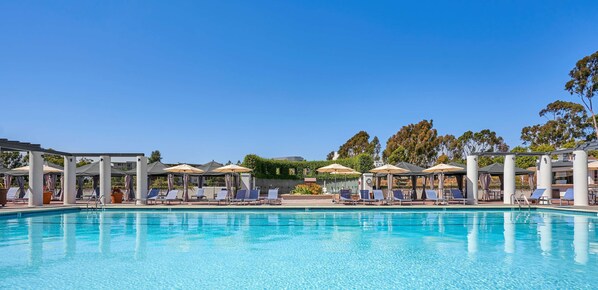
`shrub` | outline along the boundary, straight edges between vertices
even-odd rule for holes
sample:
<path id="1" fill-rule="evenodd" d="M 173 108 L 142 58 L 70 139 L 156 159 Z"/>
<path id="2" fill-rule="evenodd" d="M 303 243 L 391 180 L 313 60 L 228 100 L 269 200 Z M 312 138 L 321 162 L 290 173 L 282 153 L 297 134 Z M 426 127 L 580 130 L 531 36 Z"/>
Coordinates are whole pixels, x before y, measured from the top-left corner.
<path id="1" fill-rule="evenodd" d="M 321 186 L 315 183 L 310 183 L 306 184 L 298 184 L 292 192 L 292 194 L 303 195 L 319 195 L 323 193 L 322 188 Z"/>

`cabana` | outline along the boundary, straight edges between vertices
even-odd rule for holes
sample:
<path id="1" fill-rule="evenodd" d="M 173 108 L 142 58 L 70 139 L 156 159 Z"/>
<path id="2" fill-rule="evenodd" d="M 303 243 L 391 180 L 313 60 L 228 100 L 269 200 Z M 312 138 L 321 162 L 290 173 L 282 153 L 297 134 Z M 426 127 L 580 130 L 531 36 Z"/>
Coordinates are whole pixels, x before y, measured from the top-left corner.
<path id="1" fill-rule="evenodd" d="M 98 160 L 97 162 L 91 163 L 80 167 L 76 169 L 77 183 L 77 193 L 76 198 L 81 198 L 83 195 L 83 189 L 84 177 L 92 177 L 92 183 L 93 183 L 92 187 L 95 192 L 99 185 L 100 169 L 100 163 Z M 119 169 L 118 169 L 111 165 L 111 176 L 126 176 L 125 172 Z"/>
<path id="2" fill-rule="evenodd" d="M 479 174 L 479 179 L 486 198 L 490 198 L 490 192 L 489 188 L 491 179 L 491 176 L 498 176 L 500 181 L 500 189 L 501 195 L 504 188 L 504 164 L 500 163 L 493 163 L 493 164 L 483 167 L 478 170 Z M 516 167 L 515 168 L 515 175 L 532 175 L 535 173 L 532 171 Z"/>

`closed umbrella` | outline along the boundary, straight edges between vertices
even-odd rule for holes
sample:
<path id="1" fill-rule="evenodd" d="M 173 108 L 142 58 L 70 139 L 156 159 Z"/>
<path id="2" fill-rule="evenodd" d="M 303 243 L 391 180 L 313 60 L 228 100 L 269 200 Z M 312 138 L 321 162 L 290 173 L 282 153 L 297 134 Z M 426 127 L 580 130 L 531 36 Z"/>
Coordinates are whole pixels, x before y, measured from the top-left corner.
<path id="1" fill-rule="evenodd" d="M 423 172 L 436 173 L 438 173 L 440 178 L 439 183 L 439 191 L 441 196 L 443 196 L 443 185 L 444 173 L 449 172 L 455 171 L 459 171 L 463 170 L 463 168 L 456 166 L 441 163 L 441 164 L 436 165 L 427 169 L 423 170 Z"/>
<path id="2" fill-rule="evenodd" d="M 231 186 L 233 174 L 237 173 L 237 174 L 241 173 L 250 172 L 252 171 L 252 169 L 237 165 L 233 164 L 232 164 L 224 166 L 220 167 L 219 167 L 213 170 L 213 172 L 226 173 L 230 173 L 232 177 L 224 177 L 227 182 L 227 190 L 230 196 L 232 193 L 232 186 Z"/>
<path id="3" fill-rule="evenodd" d="M 188 195 L 188 182 L 189 178 L 188 175 L 191 174 L 200 174 L 204 172 L 203 170 L 194 167 L 187 164 L 182 164 L 176 166 L 165 168 L 164 170 L 168 172 L 179 173 L 183 173 L 184 192 L 183 197 L 184 201 L 187 202 L 189 198 Z"/>

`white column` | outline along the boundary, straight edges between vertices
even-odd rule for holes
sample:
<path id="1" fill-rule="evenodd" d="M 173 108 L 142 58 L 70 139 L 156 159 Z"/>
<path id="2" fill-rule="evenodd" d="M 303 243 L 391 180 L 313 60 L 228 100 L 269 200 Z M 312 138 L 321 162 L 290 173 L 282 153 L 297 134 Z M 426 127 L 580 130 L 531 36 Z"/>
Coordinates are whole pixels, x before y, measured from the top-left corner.
<path id="1" fill-rule="evenodd" d="M 64 199 L 63 201 L 64 205 L 71 205 L 76 203 L 76 196 L 77 192 L 76 187 L 76 156 L 65 156 L 64 159 Z"/>
<path id="2" fill-rule="evenodd" d="M 510 212 L 506 212 L 504 213 L 503 214 L 504 220 L 503 224 L 504 230 L 504 241 L 505 239 L 504 252 L 506 253 L 513 254 L 515 251 L 515 225 L 512 220 L 512 213 Z"/>
<path id="3" fill-rule="evenodd" d="M 588 261 L 589 249 L 589 242 L 588 238 L 589 226 L 588 216 L 580 216 L 576 215 L 574 218 L 574 235 L 573 239 L 574 253 L 574 258 L 577 263 L 585 265 Z"/>
<path id="4" fill-rule="evenodd" d="M 516 190 L 515 181 L 515 155 L 506 155 L 504 160 L 503 181 L 504 185 L 503 198 L 503 204 L 512 204 L 511 196 L 515 194 L 515 188 Z"/>
<path id="5" fill-rule="evenodd" d="M 573 174 L 574 206 L 588 206 L 588 180 L 587 176 L 588 172 L 587 157 L 587 153 L 582 150 L 578 150 L 573 152 L 574 157 L 573 166 Z"/>
<path id="6" fill-rule="evenodd" d="M 148 189 L 147 178 L 147 157 L 143 156 L 137 156 L 137 165 L 136 170 L 137 178 L 136 182 L 137 186 L 136 195 L 136 204 L 141 205 L 146 204 L 147 200 L 146 201 Z"/>
<path id="7" fill-rule="evenodd" d="M 100 196 L 103 196 L 102 201 L 105 205 L 111 202 L 111 157 L 104 155 L 100 157 L 100 174 L 99 178 L 100 182 Z"/>
<path id="8" fill-rule="evenodd" d="M 478 198 L 478 159 L 476 155 L 467 156 L 467 182 L 466 186 L 467 194 L 468 204 L 477 204 Z"/>
<path id="9" fill-rule="evenodd" d="M 29 151 L 29 184 L 31 195 L 28 202 L 30 207 L 41 206 L 43 205 L 43 160 L 41 152 L 37 152 Z"/>
<path id="10" fill-rule="evenodd" d="M 552 161 L 550 155 L 542 155 L 539 164 L 539 169 L 540 173 L 539 180 L 539 188 L 543 188 L 546 189 L 543 196 L 547 198 L 550 198 L 552 194 Z"/>

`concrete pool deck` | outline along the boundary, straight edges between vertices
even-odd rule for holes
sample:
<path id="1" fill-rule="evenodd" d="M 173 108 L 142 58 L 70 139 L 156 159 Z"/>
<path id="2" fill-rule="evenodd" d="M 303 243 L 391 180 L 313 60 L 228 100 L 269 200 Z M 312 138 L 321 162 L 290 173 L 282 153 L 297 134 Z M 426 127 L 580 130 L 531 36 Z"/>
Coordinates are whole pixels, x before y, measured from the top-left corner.
<path id="1" fill-rule="evenodd" d="M 208 204 L 208 202 L 199 202 L 195 201 L 189 202 L 166 204 L 136 205 L 132 202 L 127 202 L 119 204 L 109 204 L 104 207 L 106 209 L 120 209 L 124 210 L 131 209 L 175 209 L 179 210 L 214 209 L 245 209 L 258 210 L 293 209 L 403 209 L 407 210 L 420 209 L 465 209 L 469 210 L 476 209 L 482 210 L 487 209 L 518 209 L 519 205 L 505 205 L 500 201 L 482 202 L 477 205 L 464 205 L 460 204 L 440 205 L 433 205 L 431 201 L 423 205 L 420 200 L 412 205 L 364 205 L 360 204 L 356 205 L 348 205 L 333 203 L 329 200 L 284 200 L 282 205 L 224 205 Z M 4 207 L 0 208 L 0 215 L 10 215 L 22 213 L 39 213 L 57 211 L 72 209 L 80 209 L 84 210 L 95 205 L 80 201 L 73 205 L 64 205 L 58 201 L 53 201 L 51 204 L 39 207 L 30 207 L 25 203 L 9 203 Z M 553 204 L 551 205 L 531 205 L 530 208 L 537 209 L 550 209 L 577 212 L 598 213 L 598 206 L 572 206 Z M 527 210 L 527 205 L 521 208 Z"/>

